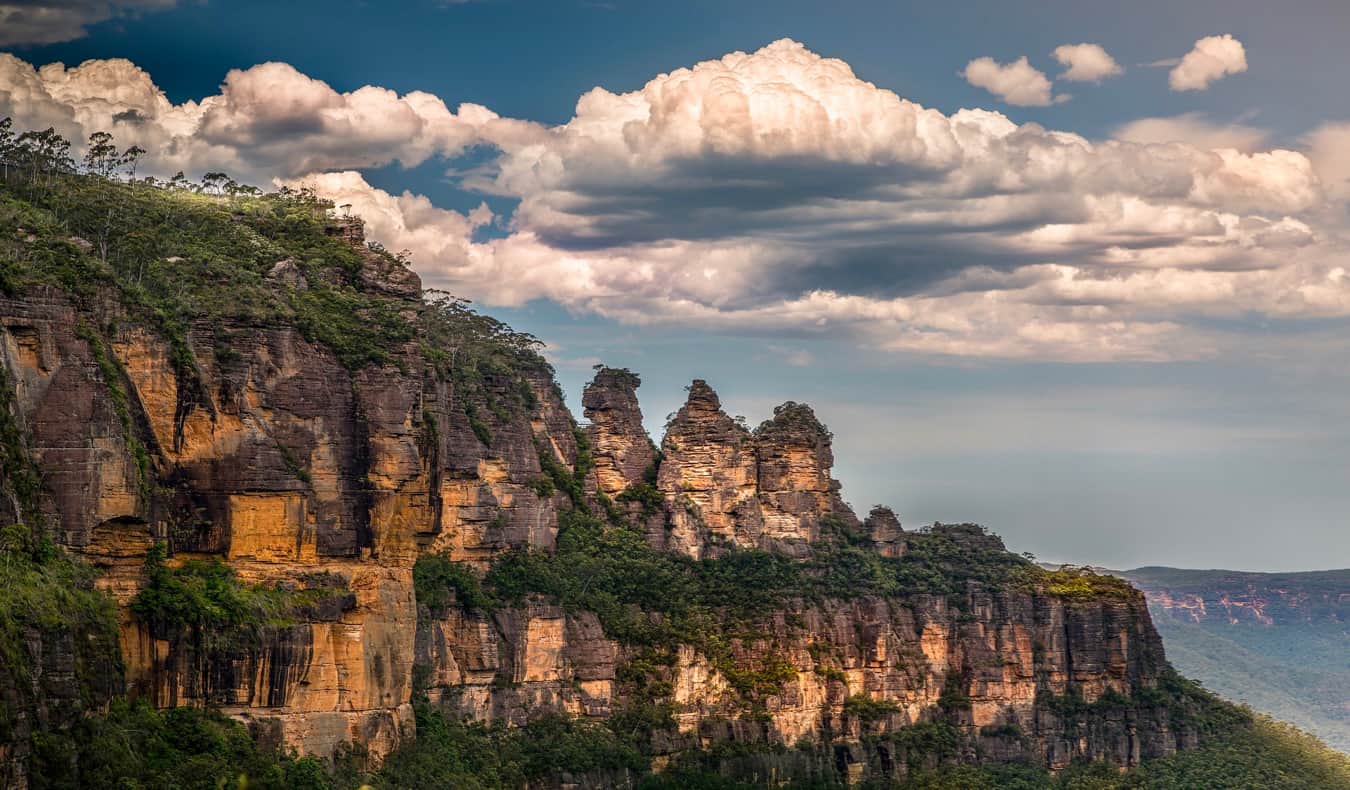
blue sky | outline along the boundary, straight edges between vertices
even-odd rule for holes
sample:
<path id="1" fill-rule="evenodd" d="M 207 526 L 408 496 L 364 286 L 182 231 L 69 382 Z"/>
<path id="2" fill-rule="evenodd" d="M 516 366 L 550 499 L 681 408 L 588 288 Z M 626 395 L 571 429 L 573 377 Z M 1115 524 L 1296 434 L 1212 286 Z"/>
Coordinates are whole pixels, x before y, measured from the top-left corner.
<path id="1" fill-rule="evenodd" d="M 164 173 L 222 168 L 251 180 L 308 183 L 357 205 L 390 247 L 408 246 L 427 281 L 473 297 L 489 311 L 544 339 L 573 406 L 595 361 L 638 370 L 648 425 L 656 437 L 692 377 L 709 379 L 730 412 L 760 421 L 783 399 L 807 400 L 836 433 L 836 472 L 855 508 L 891 503 L 907 524 L 975 519 L 1044 559 L 1126 566 L 1150 564 L 1278 570 L 1350 566 L 1350 407 L 1346 406 L 1350 172 L 1350 107 L 1343 94 L 1350 7 L 1338 2 L 1039 3 L 741 2 L 187 3 L 0 3 L 0 114 L 82 136 L 102 120 L 135 108 L 119 139 L 144 138 Z M 1064 80 L 1054 49 L 1079 42 L 1099 45 L 1122 71 L 1095 81 Z M 1042 102 L 978 86 L 967 63 L 988 56 L 1005 87 L 1049 85 Z M 1195 49 L 1190 83 L 1172 71 Z M 60 7 L 56 16 L 32 17 L 33 6 Z"/>

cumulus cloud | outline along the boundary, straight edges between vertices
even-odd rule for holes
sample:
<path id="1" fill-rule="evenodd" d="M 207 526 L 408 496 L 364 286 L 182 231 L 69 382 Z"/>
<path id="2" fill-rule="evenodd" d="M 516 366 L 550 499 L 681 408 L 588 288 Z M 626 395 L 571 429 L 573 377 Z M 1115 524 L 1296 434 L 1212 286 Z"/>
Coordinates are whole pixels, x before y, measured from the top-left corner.
<path id="1" fill-rule="evenodd" d="M 57 43 L 85 37 L 90 26 L 117 18 L 172 8 L 177 0 L 54 0 L 9 1 L 0 3 L 0 47 L 8 47 Z"/>
<path id="2" fill-rule="evenodd" d="M 1173 91 L 1204 90 L 1217 80 L 1229 75 L 1244 72 L 1248 69 L 1244 45 L 1230 34 L 1219 36 L 1209 36 L 1197 40 L 1192 48 L 1169 73 L 1169 84 Z"/>
<path id="3" fill-rule="evenodd" d="M 394 162 L 413 167 L 433 156 L 453 156 L 484 140 L 486 133 L 507 146 L 542 132 L 534 124 L 502 119 L 484 107 L 465 103 L 452 112 L 441 99 L 419 90 L 403 95 L 370 85 L 345 94 L 280 62 L 229 71 L 219 93 L 175 106 L 145 71 L 125 59 L 91 60 L 71 68 L 57 62 L 37 69 L 13 55 L 0 53 L 0 117 L 12 115 L 17 125 L 38 128 L 52 126 L 78 143 L 97 130 L 111 131 L 120 140 L 137 143 L 155 154 L 150 164 L 165 172 L 223 169 L 237 178 L 257 183 L 319 171 L 375 167 Z"/>
<path id="4" fill-rule="evenodd" d="M 1114 137 L 1120 140 L 1139 143 L 1181 143 L 1200 149 L 1232 148 L 1244 152 L 1253 152 L 1265 146 L 1269 137 L 1268 131 L 1242 124 L 1216 124 L 1208 120 L 1200 113 L 1192 112 L 1176 116 L 1143 118 L 1126 123 L 1115 130 Z"/>
<path id="5" fill-rule="evenodd" d="M 1023 56 L 1010 63 L 1002 64 L 989 57 L 980 57 L 969 62 L 960 74 L 972 85 L 985 89 L 1009 104 L 1021 106 L 1045 106 L 1067 100 L 1067 96 L 1063 95 L 1052 97 L 1052 84 L 1044 73 L 1030 65 L 1027 57 Z"/>
<path id="6" fill-rule="evenodd" d="M 811 336 L 842 337 L 898 352 L 1068 360 L 1171 359 L 1211 354 L 1217 346 L 1215 320 L 1259 315 L 1274 320 L 1350 317 L 1350 253 L 1327 199 L 1345 173 L 1337 126 L 1310 137 L 1309 153 L 1210 143 L 1198 117 L 1097 141 L 974 108 L 943 114 L 858 78 L 847 64 L 786 40 L 662 74 L 628 94 L 595 88 L 579 98 L 573 118 L 553 128 L 505 118 L 471 104 L 452 111 L 437 97 L 368 87 L 344 94 L 279 63 L 228 74 L 219 94 L 175 106 L 133 65 L 121 60 L 36 68 L 0 56 L 0 115 L 16 110 L 22 123 L 89 131 L 104 127 L 155 152 L 149 165 L 166 173 L 183 166 L 263 174 L 312 186 L 367 218 L 369 237 L 411 252 L 426 282 L 490 304 L 517 305 L 539 298 L 625 323 L 693 325 L 709 331 L 762 335 L 791 351 Z M 440 208 L 423 196 L 377 190 L 357 172 L 373 165 L 447 159 L 474 146 L 492 146 L 497 153 L 473 175 L 476 188 L 517 201 L 509 216 L 495 216 L 485 205 L 467 213 Z"/>
<path id="7" fill-rule="evenodd" d="M 1329 194 L 1335 198 L 1344 201 L 1350 201 L 1350 121 L 1343 121 L 1322 124 L 1310 132 L 1304 139 L 1315 169 Z"/>
<path id="8" fill-rule="evenodd" d="M 1091 43 L 1063 44 L 1051 52 L 1055 59 L 1067 68 L 1058 78 L 1071 81 L 1097 82 L 1123 73 L 1123 69 L 1100 45 Z"/>

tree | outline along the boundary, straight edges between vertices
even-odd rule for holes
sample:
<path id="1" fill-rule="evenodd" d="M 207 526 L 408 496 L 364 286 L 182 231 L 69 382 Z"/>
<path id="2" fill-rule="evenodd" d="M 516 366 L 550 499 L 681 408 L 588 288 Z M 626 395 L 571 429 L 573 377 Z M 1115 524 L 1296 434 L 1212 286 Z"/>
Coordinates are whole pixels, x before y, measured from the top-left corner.
<path id="1" fill-rule="evenodd" d="M 9 116 L 0 120 L 0 167 L 3 167 L 4 179 L 8 179 L 11 162 L 15 154 L 15 141 L 12 129 L 12 120 Z"/>
<path id="2" fill-rule="evenodd" d="M 120 155 L 116 147 L 113 143 L 113 137 L 109 132 L 99 131 L 90 135 L 83 160 L 84 168 L 86 173 L 104 178 L 110 178 L 120 162 Z"/>
<path id="3" fill-rule="evenodd" d="M 125 168 L 129 182 L 135 183 L 136 170 L 141 156 L 146 153 L 145 149 L 133 144 L 130 148 L 123 152 L 118 162 L 119 167 Z"/>
<path id="4" fill-rule="evenodd" d="M 16 148 L 20 162 L 29 172 L 31 182 L 37 182 L 39 175 L 50 175 L 75 172 L 75 163 L 71 155 L 71 143 L 50 127 L 45 130 L 24 132 L 16 139 Z"/>
<path id="5" fill-rule="evenodd" d="M 239 185 L 224 172 L 207 172 L 202 178 L 200 191 L 204 193 L 218 195 L 227 194 Z"/>

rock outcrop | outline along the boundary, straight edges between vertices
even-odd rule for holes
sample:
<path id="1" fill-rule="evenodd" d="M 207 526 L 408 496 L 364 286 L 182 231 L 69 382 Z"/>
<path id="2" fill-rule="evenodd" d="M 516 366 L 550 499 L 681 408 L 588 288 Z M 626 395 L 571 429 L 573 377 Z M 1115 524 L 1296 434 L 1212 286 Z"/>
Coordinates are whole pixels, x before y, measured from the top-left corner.
<path id="1" fill-rule="evenodd" d="M 584 390 L 582 404 L 587 422 L 586 433 L 594 461 L 598 490 L 613 499 L 633 486 L 646 482 L 649 474 L 655 471 L 656 450 L 646 432 L 636 394 L 641 382 L 638 376 L 625 369 L 602 368 Z"/>
<path id="2" fill-rule="evenodd" d="M 656 484 L 664 496 L 670 524 L 666 548 L 698 559 L 731 547 L 758 547 L 763 528 L 758 498 L 758 465 L 754 440 L 748 429 L 723 412 L 718 395 L 702 380 L 692 382 L 687 400 L 668 425 L 661 447 L 662 459 Z"/>
<path id="3" fill-rule="evenodd" d="M 777 407 L 773 416 L 752 432 L 722 411 L 719 397 L 703 380 L 697 380 L 690 386 L 688 400 L 671 421 L 662 445 L 662 459 L 657 484 L 666 499 L 670 525 L 667 547 L 695 558 L 713 556 L 729 548 L 755 548 L 803 557 L 820 533 L 821 519 L 831 517 L 849 526 L 858 526 L 857 518 L 839 496 L 840 484 L 829 476 L 833 460 L 830 434 L 807 405 L 789 402 Z"/>

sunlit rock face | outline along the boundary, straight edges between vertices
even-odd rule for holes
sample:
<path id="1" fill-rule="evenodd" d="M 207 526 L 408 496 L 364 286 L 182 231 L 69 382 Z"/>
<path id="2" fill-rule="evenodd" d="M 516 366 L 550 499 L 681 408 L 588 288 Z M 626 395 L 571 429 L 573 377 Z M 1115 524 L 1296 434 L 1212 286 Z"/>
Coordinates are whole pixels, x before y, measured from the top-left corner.
<path id="1" fill-rule="evenodd" d="M 857 518 L 839 496 L 839 483 L 829 476 L 833 460 L 830 434 L 807 405 L 789 402 L 775 409 L 774 416 L 752 432 L 723 412 L 718 396 L 704 381 L 693 382 L 686 404 L 675 414 L 663 441 L 658 486 L 666 498 L 670 524 L 668 547 L 696 558 L 715 554 L 731 547 L 764 549 L 803 557 L 819 534 L 822 518 L 832 517 L 849 526 L 858 526 Z"/>
<path id="2" fill-rule="evenodd" d="M 819 536 L 821 518 L 832 516 L 852 528 L 859 524 L 852 511 L 839 497 L 840 484 L 829 476 L 832 465 L 831 435 L 808 405 L 789 402 L 775 408 L 773 417 L 760 425 L 755 432 L 759 496 L 763 525 L 760 543 L 763 548 L 797 554 L 804 553 L 811 542 Z"/>
<path id="3" fill-rule="evenodd" d="M 758 545 L 764 527 L 758 500 L 758 466 L 754 439 L 748 430 L 723 411 L 717 394 L 703 380 L 695 380 L 690 387 L 687 400 L 670 423 L 662 443 L 662 458 L 657 484 L 665 499 L 670 524 L 667 548 L 698 558 L 711 555 L 730 546 L 753 547 Z"/>
<path id="4" fill-rule="evenodd" d="M 585 388 L 582 401 L 584 416 L 588 423 L 586 433 L 594 460 L 599 491 L 612 498 L 617 497 L 632 486 L 643 483 L 656 460 L 656 450 L 645 431 L 636 392 L 641 382 L 637 375 L 625 370 L 602 368 Z"/>

